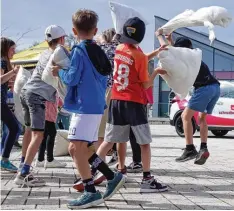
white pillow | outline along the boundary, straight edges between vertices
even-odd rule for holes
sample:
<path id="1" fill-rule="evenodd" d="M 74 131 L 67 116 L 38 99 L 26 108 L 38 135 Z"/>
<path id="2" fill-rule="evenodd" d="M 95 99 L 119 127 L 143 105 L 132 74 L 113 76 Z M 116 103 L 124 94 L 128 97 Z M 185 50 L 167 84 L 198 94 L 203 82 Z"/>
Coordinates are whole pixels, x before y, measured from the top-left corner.
<path id="1" fill-rule="evenodd" d="M 167 71 L 167 75 L 161 75 L 161 76 L 167 83 L 170 88 L 181 98 L 185 98 L 189 92 L 195 81 L 201 66 L 202 52 L 200 49 L 192 49 L 176 47 L 172 47 L 170 46 L 167 51 L 164 51 L 160 52 L 158 56 L 159 60 L 158 66 Z"/>
<path id="2" fill-rule="evenodd" d="M 214 25 L 218 25 L 222 27 L 227 27 L 228 24 L 232 21 L 232 17 L 231 16 L 225 8 L 217 6 L 213 6 L 209 7 L 205 7 L 200 9 L 195 12 L 192 10 L 186 10 L 182 13 L 176 16 L 169 21 L 164 25 L 161 28 L 163 29 L 163 33 L 165 34 L 169 34 L 173 32 L 175 30 L 179 28 L 185 27 L 200 26 L 204 26 L 208 28 L 209 32 L 209 38 L 211 42 L 212 43 L 215 38 L 214 27 Z"/>
<path id="3" fill-rule="evenodd" d="M 43 72 L 42 76 L 42 80 L 48 84 L 54 87 L 58 92 L 60 98 L 61 98 L 63 102 L 66 95 L 66 87 L 64 83 L 58 78 L 60 77 L 54 77 L 52 74 L 51 65 L 52 67 L 53 63 L 60 66 L 61 68 L 66 70 L 67 69 L 70 67 L 71 61 L 70 63 L 69 52 L 63 46 L 59 45 L 58 45 L 51 56 L 48 63 L 47 63 L 46 67 Z"/>
<path id="4" fill-rule="evenodd" d="M 109 4 L 109 5 L 111 12 L 112 19 L 114 26 L 115 29 L 117 34 L 122 34 L 123 32 L 123 26 L 126 21 L 130 18 L 137 17 L 143 21 L 147 26 L 148 22 L 146 20 L 139 12 L 132 8 L 128 6 L 114 2 L 110 1 Z"/>
<path id="5" fill-rule="evenodd" d="M 14 85 L 14 93 L 13 91 L 14 104 L 15 108 L 14 113 L 18 121 L 23 125 L 25 124 L 24 119 L 24 115 L 22 109 L 22 105 L 20 99 L 20 97 L 21 91 L 23 87 L 27 82 L 30 77 L 31 77 L 31 73 L 27 70 L 21 66 L 16 77 Z"/>
<path id="6" fill-rule="evenodd" d="M 57 130 L 57 134 L 55 140 L 54 150 L 54 154 L 55 158 L 57 156 L 64 156 L 69 155 L 68 149 L 69 143 L 68 139 L 67 138 L 68 134 L 68 130 Z"/>

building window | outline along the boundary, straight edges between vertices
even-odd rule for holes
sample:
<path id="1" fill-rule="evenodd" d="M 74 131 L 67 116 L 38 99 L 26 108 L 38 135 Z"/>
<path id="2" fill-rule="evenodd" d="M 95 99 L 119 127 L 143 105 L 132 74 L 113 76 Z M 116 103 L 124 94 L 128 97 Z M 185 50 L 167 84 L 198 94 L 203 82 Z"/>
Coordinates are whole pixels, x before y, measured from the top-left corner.
<path id="1" fill-rule="evenodd" d="M 215 50 L 215 68 L 214 66 L 215 74 L 216 78 L 223 80 L 234 80 L 234 56 L 228 54 L 223 52 L 216 49 Z"/>
<path id="2" fill-rule="evenodd" d="M 216 49 L 215 50 L 215 71 L 234 71 L 234 56 L 228 54 L 223 52 Z"/>
<path id="3" fill-rule="evenodd" d="M 168 117 L 169 115 L 168 106 L 169 108 L 169 100 L 168 98 L 169 94 L 171 91 L 170 87 L 169 87 L 165 81 L 161 78 L 160 79 L 160 87 L 161 93 L 160 91 L 159 106 L 159 116 L 162 117 Z"/>
<path id="4" fill-rule="evenodd" d="M 161 80 L 162 84 L 161 82 L 161 91 L 171 91 L 171 89 L 170 88 L 164 80 Z"/>
<path id="5" fill-rule="evenodd" d="M 212 47 L 206 45 L 198 42 L 196 41 L 192 41 L 193 45 L 193 48 L 198 48 L 202 50 L 202 59 L 208 66 L 211 72 L 213 72 L 214 68 L 214 62 L 213 55 L 214 51 Z"/>

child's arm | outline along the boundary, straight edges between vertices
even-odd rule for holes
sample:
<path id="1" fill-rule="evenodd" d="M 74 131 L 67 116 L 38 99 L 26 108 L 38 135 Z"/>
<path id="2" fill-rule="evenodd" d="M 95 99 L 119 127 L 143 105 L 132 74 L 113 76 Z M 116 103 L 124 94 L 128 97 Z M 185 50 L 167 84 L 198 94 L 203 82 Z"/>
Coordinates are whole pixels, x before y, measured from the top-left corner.
<path id="1" fill-rule="evenodd" d="M 148 61 L 149 61 L 154 58 L 154 57 L 158 55 L 159 52 L 163 50 L 167 50 L 166 45 L 164 45 L 159 48 L 150 53 L 146 54 L 147 58 L 148 56 Z"/>
<path id="2" fill-rule="evenodd" d="M 143 57 L 136 61 L 136 69 L 138 73 L 139 81 L 142 85 L 144 89 L 148 89 L 149 87 L 153 86 L 153 82 L 155 78 L 158 74 L 166 74 L 166 71 L 161 69 L 160 67 L 156 68 L 150 76 L 149 77 L 148 70 L 148 61 L 146 56 Z"/>
<path id="3" fill-rule="evenodd" d="M 148 89 L 149 87 L 153 86 L 154 81 L 155 77 L 159 74 L 163 75 L 167 74 L 167 72 L 159 67 L 157 67 L 150 76 L 148 81 L 147 82 L 143 82 L 142 84 L 144 88 L 144 89 Z"/>
<path id="4" fill-rule="evenodd" d="M 2 67 L 2 63 L 1 66 L 1 71 L 0 76 L 1 84 L 3 84 L 10 80 L 11 79 L 16 76 L 19 70 L 19 66 L 16 66 L 11 70 L 6 73 L 4 72 L 6 71 L 5 68 L 6 70 L 5 66 L 3 70 Z"/>
<path id="5" fill-rule="evenodd" d="M 173 46 L 174 44 L 172 37 L 172 34 L 168 34 L 170 35 L 165 35 L 165 37 L 167 40 L 169 44 L 169 45 Z"/>
<path id="6" fill-rule="evenodd" d="M 83 64 L 81 56 L 77 49 L 76 48 L 72 51 L 71 56 L 71 65 L 69 69 L 68 70 L 64 70 L 62 69 L 58 66 L 53 66 L 52 71 L 53 75 L 55 76 L 59 76 L 63 83 L 69 86 L 74 86 L 78 84 L 80 80 L 81 74 L 83 70 Z"/>
<path id="7" fill-rule="evenodd" d="M 160 27 L 155 33 L 156 37 L 157 37 L 159 42 L 161 46 L 166 45 L 167 45 L 167 44 L 164 39 L 162 33 L 163 35 L 163 31 Z"/>

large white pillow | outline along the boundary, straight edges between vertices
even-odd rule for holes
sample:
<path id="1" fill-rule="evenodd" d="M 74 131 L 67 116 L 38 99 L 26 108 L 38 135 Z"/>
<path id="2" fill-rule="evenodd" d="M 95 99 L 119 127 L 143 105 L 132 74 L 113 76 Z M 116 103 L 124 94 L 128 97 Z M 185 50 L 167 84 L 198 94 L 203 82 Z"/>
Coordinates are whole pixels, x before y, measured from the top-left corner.
<path id="1" fill-rule="evenodd" d="M 123 26 L 126 21 L 130 18 L 137 17 L 143 21 L 147 26 L 148 22 L 139 12 L 132 8 L 126 5 L 125 5 L 110 1 L 109 4 L 109 5 L 111 12 L 112 19 L 114 26 L 115 29 L 117 34 L 122 34 L 123 32 Z"/>
<path id="2" fill-rule="evenodd" d="M 14 101 L 15 108 L 14 113 L 18 121 L 23 125 L 25 124 L 24 119 L 24 115 L 22 109 L 22 105 L 20 99 L 20 94 L 23 87 L 27 82 L 30 77 L 31 77 L 31 73 L 27 70 L 21 66 L 15 80 L 14 87 L 13 97 Z"/>
<path id="3" fill-rule="evenodd" d="M 170 46 L 167 51 L 164 51 L 160 52 L 158 56 L 159 60 L 158 66 L 162 67 L 163 69 L 167 71 L 167 75 L 162 75 L 162 77 L 167 83 L 170 88 L 181 98 L 185 98 L 193 85 L 200 69 L 202 56 L 202 51 L 199 49 L 192 49 L 176 47 L 172 47 Z"/>
<path id="4" fill-rule="evenodd" d="M 186 10 L 182 13 L 176 16 L 169 21 L 164 25 L 161 27 L 163 30 L 164 34 L 168 34 L 172 33 L 176 29 L 184 27 L 203 26 L 207 27 L 209 31 L 209 38 L 211 42 L 212 43 L 215 38 L 214 25 L 218 25 L 222 27 L 227 27 L 230 22 L 232 21 L 232 17 L 231 16 L 225 8 L 217 6 L 213 6 L 209 7 L 205 7 L 200 9 L 195 12 L 192 10 Z"/>
<path id="5" fill-rule="evenodd" d="M 57 134 L 55 140 L 54 150 L 54 154 L 55 158 L 57 156 L 64 156 L 69 155 L 68 149 L 69 143 L 68 139 L 67 138 L 68 134 L 68 130 L 57 130 Z"/>
<path id="6" fill-rule="evenodd" d="M 52 67 L 53 63 L 60 66 L 61 68 L 66 70 L 67 69 L 69 68 L 71 63 L 69 55 L 69 52 L 63 46 L 59 45 L 58 45 L 51 56 L 48 63 L 47 63 L 46 67 L 43 72 L 42 76 L 42 80 L 48 84 L 54 87 L 58 92 L 60 98 L 64 101 L 64 99 L 66 95 L 66 85 L 58 78 L 60 77 L 54 77 L 52 74 L 51 65 Z"/>

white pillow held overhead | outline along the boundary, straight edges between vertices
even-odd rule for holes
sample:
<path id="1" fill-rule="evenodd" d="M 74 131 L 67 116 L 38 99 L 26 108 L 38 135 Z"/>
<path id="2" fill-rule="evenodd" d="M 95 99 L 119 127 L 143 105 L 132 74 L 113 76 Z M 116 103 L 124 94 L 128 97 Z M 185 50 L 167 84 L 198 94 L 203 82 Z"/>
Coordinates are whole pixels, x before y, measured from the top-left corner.
<path id="1" fill-rule="evenodd" d="M 176 16 L 169 21 L 164 25 L 161 28 L 163 29 L 163 33 L 167 35 L 179 28 L 186 27 L 200 26 L 204 26 L 208 28 L 209 32 L 209 39 L 212 45 L 212 41 L 213 42 L 215 38 L 214 25 L 217 25 L 223 27 L 227 27 L 230 22 L 232 21 L 232 17 L 231 16 L 225 8 L 217 6 L 213 6 L 209 7 L 205 7 L 200 9 L 195 12 L 192 10 L 186 10 L 182 13 Z"/>
<path id="2" fill-rule="evenodd" d="M 109 5 L 111 12 L 112 19 L 114 26 L 115 29 L 117 34 L 122 34 L 123 32 L 123 26 L 126 21 L 131 18 L 136 17 L 137 17 L 143 21 L 147 26 L 148 22 L 139 12 L 132 8 L 126 5 L 125 5 L 110 1 L 109 4 Z"/>

